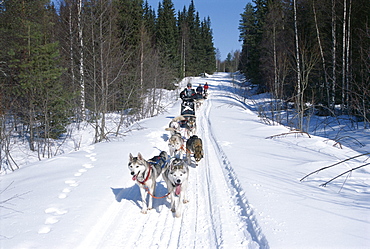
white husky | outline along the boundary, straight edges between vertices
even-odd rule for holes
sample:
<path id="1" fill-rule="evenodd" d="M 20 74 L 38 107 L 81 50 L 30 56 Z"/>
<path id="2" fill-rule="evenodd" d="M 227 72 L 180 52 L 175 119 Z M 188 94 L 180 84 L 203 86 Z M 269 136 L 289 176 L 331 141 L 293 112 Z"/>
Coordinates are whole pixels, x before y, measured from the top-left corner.
<path id="1" fill-rule="evenodd" d="M 184 147 L 184 139 L 183 139 L 181 134 L 177 132 L 176 132 L 169 138 L 168 143 L 169 149 L 169 153 L 171 157 L 178 157 L 178 159 L 181 155 L 181 151 Z"/>
<path id="2" fill-rule="evenodd" d="M 182 159 L 175 158 L 171 161 L 169 165 L 163 173 L 162 176 L 166 183 L 169 194 L 169 198 L 171 199 L 171 211 L 174 212 L 176 217 L 180 217 L 182 209 L 182 204 L 188 202 L 187 195 L 187 191 L 189 171 L 188 166 Z"/>

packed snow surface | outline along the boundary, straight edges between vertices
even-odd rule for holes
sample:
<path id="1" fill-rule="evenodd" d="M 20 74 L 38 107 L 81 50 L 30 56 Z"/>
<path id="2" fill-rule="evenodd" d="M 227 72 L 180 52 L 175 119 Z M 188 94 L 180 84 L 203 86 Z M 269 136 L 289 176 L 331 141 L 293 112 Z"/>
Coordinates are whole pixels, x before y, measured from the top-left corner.
<path id="1" fill-rule="evenodd" d="M 188 196 L 190 201 L 184 206 L 181 218 L 176 218 L 170 209 L 170 202 L 167 198 L 153 199 L 153 209 L 146 214 L 141 213 L 142 206 L 139 188 L 132 180 L 127 166 L 130 152 L 135 156 L 140 152 L 147 160 L 164 150 L 168 151 L 167 143 L 170 135 L 165 129 L 171 120 L 180 114 L 180 100 L 176 99 L 163 114 L 137 122 L 130 127 L 131 131 L 122 139 L 103 143 L 82 145 L 81 150 L 27 165 L 12 173 L 1 176 L 0 223 L 0 247 L 5 249 L 36 248 L 110 248 L 286 248 L 370 248 L 370 183 L 369 168 L 365 167 L 337 179 L 323 188 L 319 185 L 340 173 L 364 163 L 367 157 L 357 158 L 313 175 L 301 182 L 300 179 L 310 172 L 364 152 L 368 147 L 364 146 L 360 151 L 355 148 L 334 146 L 335 142 L 327 138 L 303 134 L 283 134 L 291 131 L 283 125 L 269 125 L 261 121 L 255 108 L 256 99 L 243 99 L 239 97 L 236 85 L 227 73 L 218 73 L 206 78 L 190 78 L 194 86 L 208 82 L 210 94 L 196 113 L 198 135 L 203 141 L 205 156 L 196 167 L 194 159 L 190 166 Z M 161 176 L 157 181 L 157 197 L 164 196 L 167 192 L 166 185 Z M 363 145 L 370 142 L 365 131 L 361 136 Z"/>

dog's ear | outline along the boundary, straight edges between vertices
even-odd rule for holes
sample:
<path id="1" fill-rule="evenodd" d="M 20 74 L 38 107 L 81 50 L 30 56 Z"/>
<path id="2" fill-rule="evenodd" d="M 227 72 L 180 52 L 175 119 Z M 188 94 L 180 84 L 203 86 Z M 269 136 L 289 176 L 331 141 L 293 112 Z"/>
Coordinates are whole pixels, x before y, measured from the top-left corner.
<path id="1" fill-rule="evenodd" d="M 173 170 L 175 166 L 175 160 L 177 159 L 174 159 L 170 161 L 169 166 L 170 170 Z"/>
<path id="2" fill-rule="evenodd" d="M 143 158 L 140 152 L 139 152 L 137 157 L 138 157 L 139 160 L 143 160 Z"/>
<path id="3" fill-rule="evenodd" d="M 131 153 L 129 153 L 129 158 L 131 162 L 133 159 L 133 157 Z"/>

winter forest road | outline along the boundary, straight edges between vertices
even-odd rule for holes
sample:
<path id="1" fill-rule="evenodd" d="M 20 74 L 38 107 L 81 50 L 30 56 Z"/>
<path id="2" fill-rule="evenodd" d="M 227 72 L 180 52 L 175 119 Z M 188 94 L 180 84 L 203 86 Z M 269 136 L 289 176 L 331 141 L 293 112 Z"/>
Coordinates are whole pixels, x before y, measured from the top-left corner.
<path id="1" fill-rule="evenodd" d="M 148 214 L 140 214 L 141 202 L 138 187 L 132 183 L 131 187 L 122 189 L 117 195 L 120 202 L 114 202 L 101 216 L 81 244 L 80 248 L 163 248 L 269 248 L 268 244 L 253 216 L 253 208 L 251 208 L 226 155 L 218 144 L 212 129 L 212 122 L 210 114 L 216 106 L 216 102 L 223 99 L 219 97 L 216 89 L 221 87 L 222 79 L 218 79 L 217 74 L 206 80 L 215 88 L 210 96 L 197 111 L 197 135 L 203 139 L 204 157 L 196 167 L 193 162 L 190 167 L 188 197 L 190 201 L 183 206 L 183 215 L 179 218 L 175 218 L 169 207 L 169 201 L 165 199 L 154 199 L 153 208 Z M 157 196 L 162 196 L 166 193 L 165 182 L 160 178 L 157 182 Z M 163 137 L 157 136 L 157 144 L 162 146 L 168 142 Z M 175 113 L 168 114 L 176 116 L 180 109 L 178 102 L 173 109 Z"/>
<path id="2" fill-rule="evenodd" d="M 370 248 L 369 169 L 362 169 L 334 181 L 325 189 L 318 185 L 351 168 L 364 163 L 363 159 L 341 164 L 302 182 L 299 180 L 308 173 L 358 154 L 358 151 L 345 146 L 339 148 L 336 141 L 323 137 L 291 134 L 286 136 L 291 130 L 289 126 L 266 123 L 260 108 L 270 107 L 269 96 L 265 94 L 253 95 L 245 99 L 246 89 L 243 79 L 238 74 L 217 73 L 208 77 L 187 78 L 180 82 L 180 88 L 173 91 L 161 90 L 163 113 L 140 120 L 120 131 L 121 136 L 112 136 L 105 142 L 93 143 L 94 128 L 88 123 L 69 126 L 74 134 L 63 142 L 62 154 L 49 159 L 26 164 L 19 170 L 0 176 L 0 249 L 67 249 L 71 248 L 90 249 L 121 249 L 132 248 L 169 249 L 178 248 L 182 249 L 275 248 Z M 165 130 L 172 119 L 180 114 L 179 92 L 190 81 L 194 87 L 208 81 L 210 96 L 196 112 L 197 134 L 203 141 L 204 157 L 197 166 L 192 162 L 189 171 L 188 203 L 184 205 L 181 218 L 175 218 L 170 209 L 170 202 L 165 198 L 153 200 L 153 209 L 146 214 L 141 213 L 142 204 L 139 188 L 134 182 L 127 166 L 130 152 L 135 156 L 140 152 L 146 160 L 168 149 L 169 132 Z M 112 113 L 106 118 L 108 130 L 114 130 L 121 118 L 118 113 Z M 159 176 L 155 196 L 160 197 L 167 194 L 166 183 Z M 369 145 L 369 131 L 348 130 L 343 134 L 363 136 L 365 144 Z M 323 123 L 321 117 L 312 120 L 312 126 Z M 340 125 L 331 132 L 337 137 L 337 129 L 343 131 Z M 27 145 L 19 141 L 19 152 Z M 81 149 L 75 151 L 77 143 Z"/>

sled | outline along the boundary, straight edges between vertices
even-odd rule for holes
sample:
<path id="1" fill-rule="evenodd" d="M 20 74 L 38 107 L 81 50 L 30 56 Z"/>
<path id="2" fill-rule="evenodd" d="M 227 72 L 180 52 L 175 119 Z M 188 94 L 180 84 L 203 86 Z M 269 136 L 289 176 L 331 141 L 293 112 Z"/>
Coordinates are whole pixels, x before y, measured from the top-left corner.
<path id="1" fill-rule="evenodd" d="M 184 100 L 181 105 L 181 113 L 179 113 L 183 116 L 188 115 L 195 115 L 195 104 L 193 99 L 188 99 L 190 100 Z"/>

